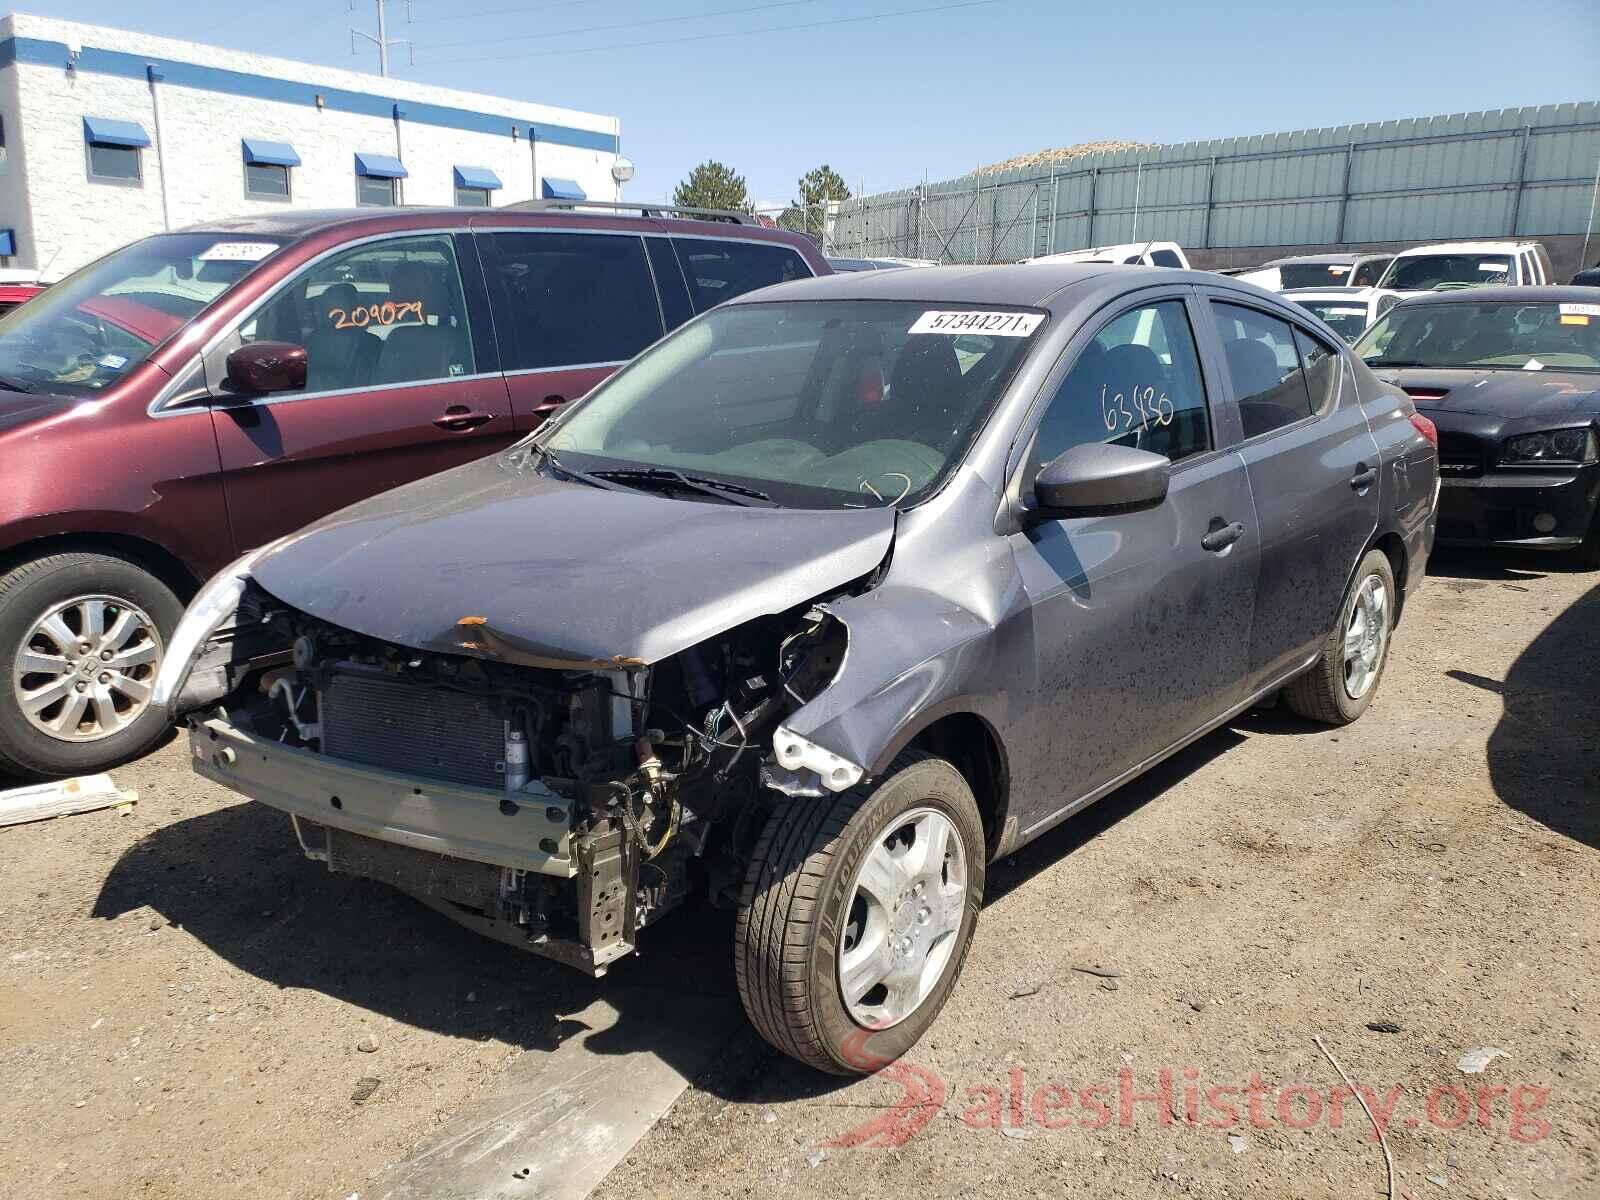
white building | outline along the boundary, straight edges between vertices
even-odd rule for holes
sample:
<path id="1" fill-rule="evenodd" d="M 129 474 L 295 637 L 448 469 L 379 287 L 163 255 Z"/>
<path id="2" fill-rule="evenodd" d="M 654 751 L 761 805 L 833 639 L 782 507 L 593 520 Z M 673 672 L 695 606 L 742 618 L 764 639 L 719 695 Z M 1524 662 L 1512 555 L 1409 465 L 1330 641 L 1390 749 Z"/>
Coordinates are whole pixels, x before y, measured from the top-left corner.
<path id="1" fill-rule="evenodd" d="M 503 204 L 535 197 L 621 199 L 611 171 L 619 156 L 616 118 L 23 14 L 0 18 L 0 268 L 34 268 L 48 282 L 135 238 L 226 216 L 294 207 L 349 207 L 361 204 Z"/>

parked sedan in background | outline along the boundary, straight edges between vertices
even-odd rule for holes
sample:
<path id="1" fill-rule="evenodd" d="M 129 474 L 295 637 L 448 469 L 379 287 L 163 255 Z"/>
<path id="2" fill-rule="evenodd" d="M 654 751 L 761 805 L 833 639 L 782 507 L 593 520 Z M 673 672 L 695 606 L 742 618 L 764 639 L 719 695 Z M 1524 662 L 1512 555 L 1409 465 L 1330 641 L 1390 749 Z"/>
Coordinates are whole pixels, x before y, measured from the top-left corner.
<path id="1" fill-rule="evenodd" d="M 1338 332 L 1347 343 L 1352 343 L 1373 323 L 1399 301 L 1398 296 L 1369 287 L 1288 289 L 1279 294 L 1317 316 Z"/>
<path id="2" fill-rule="evenodd" d="M 778 1049 L 827 1072 L 864 1073 L 915 1044 L 956 984 L 984 892 L 985 867 L 1272 693 L 1305 718 L 1344 725 L 1371 705 L 1405 599 L 1424 579 L 1437 477 L 1431 425 L 1304 312 L 1268 293 L 1206 273 L 1105 266 L 1028 266 L 859 273 L 782 285 L 719 307 L 665 339 L 514 449 L 349 508 L 237 562 L 203 592 L 178 630 L 156 697 L 189 715 L 193 764 L 204 776 L 290 815 L 302 849 L 333 870 L 393 882 L 474 929 L 597 975 L 650 938 L 647 927 L 695 894 L 736 910 L 737 983 L 751 1021 Z"/>
<path id="3" fill-rule="evenodd" d="M 73 775 L 136 754 L 160 737 L 167 719 L 150 705 L 151 688 L 185 600 L 204 579 L 238 554 L 356 500 L 500 449 L 692 315 L 757 287 L 829 270 L 809 238 L 740 224 L 549 211 L 377 210 L 291 211 L 145 239 L 82 269 L 0 323 L 0 770 Z"/>
<path id="4" fill-rule="evenodd" d="M 1600 357 L 1600 303 L 1591 289 L 1568 286 L 1535 288 L 1484 288 L 1436 294 L 1398 304 L 1356 343 L 1355 351 L 1380 376 L 1399 385 L 1438 427 L 1442 489 L 1438 534 L 1439 542 L 1576 551 L 1589 566 L 1600 566 Z"/>
<path id="5" fill-rule="evenodd" d="M 1299 289 L 1343 287 L 1364 288 L 1375 286 L 1394 256 L 1390 253 L 1332 253 L 1292 256 L 1269 261 L 1256 268 L 1237 273 L 1236 278 L 1279 292 Z"/>

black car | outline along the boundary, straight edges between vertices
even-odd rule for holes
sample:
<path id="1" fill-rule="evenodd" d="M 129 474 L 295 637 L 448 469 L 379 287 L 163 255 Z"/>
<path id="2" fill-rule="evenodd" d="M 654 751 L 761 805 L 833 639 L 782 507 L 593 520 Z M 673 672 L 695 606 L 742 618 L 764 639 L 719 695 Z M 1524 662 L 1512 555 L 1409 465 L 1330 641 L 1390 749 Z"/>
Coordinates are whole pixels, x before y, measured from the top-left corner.
<path id="1" fill-rule="evenodd" d="M 1031 265 L 859 273 L 773 287 L 729 301 L 668 336 L 513 449 L 354 506 L 244 559 L 202 592 L 175 636 L 155 694 L 189 719 L 196 770 L 292 817 L 301 848 L 331 869 L 389 881 L 477 930 L 598 975 L 649 937 L 646 927 L 693 896 L 734 909 L 737 982 L 752 1022 L 781 1050 L 829 1072 L 865 1071 L 913 1045 L 955 985 L 979 911 L 986 866 L 1269 695 L 1327 724 L 1355 721 L 1374 699 L 1404 599 L 1421 581 L 1432 537 L 1436 461 L 1432 427 L 1316 319 L 1266 291 L 1200 272 L 1123 266 Z"/>
<path id="2" fill-rule="evenodd" d="M 1588 565 L 1600 567 L 1600 353 L 1600 295 L 1582 287 L 1485 287 L 1414 298 L 1395 307 L 1356 342 L 1356 352 L 1382 377 L 1401 386 L 1439 429 L 1441 491 L 1438 542 L 1576 551 Z"/>

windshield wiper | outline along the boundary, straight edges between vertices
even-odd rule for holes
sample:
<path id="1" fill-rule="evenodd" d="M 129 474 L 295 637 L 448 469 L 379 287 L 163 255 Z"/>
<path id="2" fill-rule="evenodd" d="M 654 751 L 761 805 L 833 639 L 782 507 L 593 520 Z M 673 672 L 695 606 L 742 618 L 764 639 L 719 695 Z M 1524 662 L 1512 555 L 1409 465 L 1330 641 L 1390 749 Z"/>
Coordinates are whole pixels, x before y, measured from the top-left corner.
<path id="1" fill-rule="evenodd" d="M 1456 369 L 1414 360 L 1394 359 L 1381 359 L 1367 360 L 1366 365 L 1371 369 L 1394 368 L 1402 369 L 1407 368 Z"/>
<path id="2" fill-rule="evenodd" d="M 8 377 L 0 376 L 0 388 L 27 394 L 34 394 L 36 389 L 18 380 Z"/>
<path id="3" fill-rule="evenodd" d="M 565 464 L 558 459 L 553 451 L 536 443 L 531 447 L 539 457 L 540 465 L 554 470 L 573 479 L 601 489 L 614 491 L 622 490 L 619 484 Z"/>
<path id="4" fill-rule="evenodd" d="M 775 502 L 766 493 L 735 483 L 713 477 L 689 475 L 667 467 L 606 469 L 595 473 L 598 477 L 632 486 L 642 484 L 649 486 L 658 484 L 673 485 L 732 503 L 747 506 L 774 506 Z"/>

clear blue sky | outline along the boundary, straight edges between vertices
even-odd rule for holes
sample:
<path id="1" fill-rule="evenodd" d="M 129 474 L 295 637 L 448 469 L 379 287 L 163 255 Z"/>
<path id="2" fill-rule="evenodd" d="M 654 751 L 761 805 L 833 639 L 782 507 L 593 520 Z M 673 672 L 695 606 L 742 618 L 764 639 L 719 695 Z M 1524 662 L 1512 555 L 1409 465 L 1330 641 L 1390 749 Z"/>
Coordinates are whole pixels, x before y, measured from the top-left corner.
<path id="1" fill-rule="evenodd" d="M 1172 4 L 1006 0 L 949 8 L 949 0 L 418 0 L 408 27 L 403 0 L 390 0 L 390 35 L 416 41 L 416 66 L 397 51 L 393 74 L 422 81 L 617 115 L 637 174 L 630 197 L 663 198 L 694 164 L 712 156 L 744 173 L 753 199 L 783 201 L 793 193 L 796 176 L 826 160 L 853 186 L 876 191 L 957 175 L 976 165 L 1051 146 L 1110 137 L 1167 142 L 1491 108 L 1600 98 L 1600 4 L 1595 0 L 1451 0 L 1445 3 L 1347 0 L 1316 6 L 1250 0 Z M 348 27 L 375 28 L 373 0 L 275 0 L 48 0 L 23 10 L 375 72 L 375 52 L 367 45 L 352 59 Z"/>

